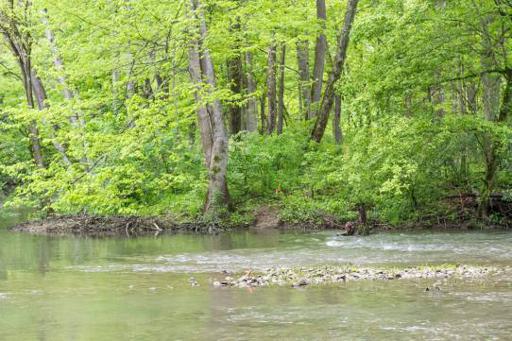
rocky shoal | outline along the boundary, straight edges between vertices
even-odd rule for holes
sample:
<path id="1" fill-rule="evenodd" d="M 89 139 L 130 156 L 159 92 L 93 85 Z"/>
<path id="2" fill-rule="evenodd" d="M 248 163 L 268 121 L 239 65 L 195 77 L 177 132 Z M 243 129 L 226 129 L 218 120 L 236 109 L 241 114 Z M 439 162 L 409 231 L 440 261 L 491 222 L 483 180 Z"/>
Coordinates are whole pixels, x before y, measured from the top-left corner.
<path id="1" fill-rule="evenodd" d="M 506 267 L 501 268 L 477 266 L 458 265 L 444 268 L 442 267 L 413 267 L 401 269 L 388 269 L 356 268 L 337 266 L 305 267 L 297 268 L 273 268 L 260 272 L 256 272 L 248 271 L 242 275 L 230 275 L 226 276 L 222 279 L 217 279 L 212 282 L 214 287 L 236 287 L 240 288 L 251 287 L 284 286 L 291 286 L 296 288 L 305 287 L 311 285 L 325 285 L 343 283 L 351 281 L 372 280 L 382 280 L 386 281 L 406 279 L 446 279 L 450 278 L 469 279 L 476 279 L 485 277 L 491 275 L 497 275 L 505 273 L 512 273 L 512 268 Z"/>

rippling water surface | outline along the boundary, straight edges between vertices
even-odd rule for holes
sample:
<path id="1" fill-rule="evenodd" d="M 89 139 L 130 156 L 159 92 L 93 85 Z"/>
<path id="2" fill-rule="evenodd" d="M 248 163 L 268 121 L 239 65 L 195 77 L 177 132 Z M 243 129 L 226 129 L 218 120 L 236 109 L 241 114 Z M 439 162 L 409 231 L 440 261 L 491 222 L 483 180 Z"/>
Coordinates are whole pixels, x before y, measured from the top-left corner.
<path id="1" fill-rule="evenodd" d="M 271 231 L 256 233 L 248 231 L 211 236 L 177 235 L 150 236 L 130 239 L 118 238 L 52 237 L 12 233 L 0 230 L 0 340 L 151 340 L 160 339 L 207 340 L 274 339 L 351 339 L 356 338 L 379 339 L 509 339 L 512 334 L 512 281 L 506 275 L 489 279 L 465 281 L 453 279 L 442 283 L 439 291 L 424 291 L 434 280 L 415 280 L 351 282 L 336 287 L 236 289 L 218 289 L 211 287 L 211 281 L 222 277 L 222 271 L 241 271 L 279 266 L 306 266 L 329 263 L 338 263 L 371 266 L 402 266 L 449 263 L 512 266 L 512 233 L 390 233 L 350 238 L 336 237 L 334 232 L 306 234 Z M 191 287 L 189 282 L 192 275 L 201 286 Z"/>

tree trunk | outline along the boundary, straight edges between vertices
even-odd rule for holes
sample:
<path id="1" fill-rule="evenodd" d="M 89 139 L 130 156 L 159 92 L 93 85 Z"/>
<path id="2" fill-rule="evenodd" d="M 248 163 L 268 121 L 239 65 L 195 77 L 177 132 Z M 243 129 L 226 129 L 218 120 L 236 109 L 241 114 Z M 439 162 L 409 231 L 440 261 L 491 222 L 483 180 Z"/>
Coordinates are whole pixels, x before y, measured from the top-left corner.
<path id="1" fill-rule="evenodd" d="M 299 72 L 299 94 L 301 101 L 300 112 L 303 113 L 305 119 L 307 120 L 311 118 L 311 83 L 309 67 L 309 45 L 308 41 L 298 41 L 297 44 L 297 60 Z"/>
<path id="2" fill-rule="evenodd" d="M 500 111 L 498 118 L 498 122 L 505 122 L 510 115 L 512 111 L 512 68 L 507 68 L 505 71 L 506 84 L 503 95 L 503 98 Z"/>
<path id="3" fill-rule="evenodd" d="M 317 38 L 316 42 L 315 51 L 315 60 L 313 72 L 313 78 L 312 93 L 311 98 L 312 104 L 318 106 L 320 100 L 322 95 L 323 76 L 324 74 L 326 53 L 327 51 L 327 40 L 324 32 L 326 25 L 326 7 L 325 0 L 316 0 L 317 18 L 320 22 L 321 27 L 322 31 Z M 312 112 L 314 114 L 316 110 Z"/>
<path id="4" fill-rule="evenodd" d="M 342 143 L 343 136 L 341 126 L 341 117 L 342 105 L 341 96 L 336 94 L 335 99 L 334 111 L 333 124 L 333 134 L 335 141 L 338 145 Z"/>
<path id="5" fill-rule="evenodd" d="M 498 117 L 499 109 L 500 92 L 501 84 L 501 80 L 499 76 L 487 74 L 482 77 L 483 89 L 483 104 L 485 117 L 487 120 L 494 121 Z"/>
<path id="6" fill-rule="evenodd" d="M 43 110 L 47 108 L 46 102 L 47 98 L 46 92 L 42 83 L 41 79 L 32 71 L 32 78 L 33 92 L 35 96 L 37 104 L 39 110 Z M 52 128 L 51 137 L 52 143 L 56 150 L 58 151 L 66 165 L 69 166 L 72 164 L 67 155 L 67 148 L 58 141 L 56 137 L 56 134 L 60 127 L 56 124 L 53 124 L 51 128 Z M 43 124 L 47 125 L 46 123 L 43 119 Z"/>
<path id="7" fill-rule="evenodd" d="M 63 96 L 66 100 L 71 101 L 74 97 L 73 91 L 69 87 L 64 72 L 63 62 L 59 53 L 53 32 L 50 27 L 47 10 L 43 8 L 42 13 L 42 23 L 46 28 L 45 33 L 50 46 L 51 52 L 52 53 L 54 66 L 58 73 L 57 81 L 61 85 Z M 82 160 L 83 163 L 88 164 L 87 153 L 87 143 L 84 135 L 85 125 L 85 121 L 82 116 L 78 112 L 74 112 L 68 117 L 72 127 L 76 128 L 80 128 L 80 133 L 82 136 L 83 155 Z M 67 157 L 63 157 L 65 162 L 66 162 Z"/>
<path id="8" fill-rule="evenodd" d="M 487 218 L 489 213 L 490 203 L 490 198 L 495 186 L 495 180 L 499 161 L 497 155 L 497 151 L 499 147 L 499 142 L 494 140 L 490 134 L 485 133 L 482 139 L 485 161 L 485 171 L 484 187 L 481 192 L 478 212 L 480 217 Z M 483 94 L 483 107 L 484 115 L 486 120 L 496 122 L 500 117 L 500 100 L 501 78 L 500 74 L 486 73 L 482 76 Z M 489 31 L 489 26 L 495 18 L 489 15 L 481 19 L 482 33 L 482 46 L 481 65 L 484 70 L 492 70 L 495 66 L 495 53 L 491 35 Z"/>
<path id="9" fill-rule="evenodd" d="M 262 94 L 260 98 L 260 119 L 261 121 L 260 134 L 264 134 L 266 131 L 267 126 L 266 109 L 266 94 Z"/>
<path id="10" fill-rule="evenodd" d="M 253 132 L 257 131 L 257 108 L 256 87 L 256 83 L 254 78 L 253 71 L 252 55 L 250 52 L 246 52 L 245 56 L 246 66 L 246 72 L 247 90 L 249 98 L 247 103 L 247 107 L 245 112 L 246 120 L 246 128 L 249 132 Z"/>
<path id="11" fill-rule="evenodd" d="M 27 103 L 29 108 L 34 109 L 35 107 L 33 95 L 30 54 L 25 51 L 22 46 L 17 43 L 16 39 L 7 32 L 3 32 L 3 35 L 13 54 L 17 61 L 20 70 Z M 30 150 L 35 163 L 40 168 L 46 168 L 42 151 L 42 147 L 39 135 L 39 131 L 36 120 L 32 120 L 29 124 L 28 128 L 29 132 Z"/>
<path id="12" fill-rule="evenodd" d="M 277 110 L 277 103 L 276 101 L 277 97 L 276 90 L 277 92 L 276 71 L 276 67 L 277 49 L 274 40 L 269 47 L 268 54 L 267 87 L 268 116 L 267 132 L 270 136 L 274 131 L 276 126 Z"/>
<path id="13" fill-rule="evenodd" d="M 441 85 L 437 85 L 435 86 L 431 86 L 429 89 L 429 96 L 434 111 L 437 116 L 442 117 L 445 115 L 445 111 L 443 107 L 445 100 L 445 95 L 443 87 Z"/>
<path id="14" fill-rule="evenodd" d="M 202 75 L 199 51 L 199 46 L 197 41 L 191 41 L 189 49 L 189 70 L 192 83 L 195 84 L 195 89 L 194 94 L 195 100 L 199 107 L 197 108 L 198 123 L 200 131 L 202 147 L 205 161 L 205 165 L 208 169 L 209 167 L 211 159 L 213 140 L 212 127 L 210 117 L 201 95 L 202 87 Z"/>
<path id="15" fill-rule="evenodd" d="M 240 43 L 238 37 L 241 28 L 240 23 L 240 18 L 237 16 L 231 24 L 229 29 L 231 33 L 235 35 L 235 41 L 231 49 L 233 54 L 228 58 L 227 65 L 227 73 L 231 91 L 233 95 L 241 96 L 242 92 L 243 76 L 244 78 L 242 55 L 240 51 Z M 232 135 L 238 134 L 242 129 L 242 106 L 236 101 L 232 101 L 228 107 L 228 112 L 230 131 Z"/>
<path id="16" fill-rule="evenodd" d="M 210 163 L 208 167 L 209 173 L 209 185 L 204 209 L 206 213 L 212 214 L 216 216 L 229 206 L 229 195 L 227 182 L 228 140 L 226 130 L 224 124 L 221 106 L 219 100 L 213 100 L 213 102 L 206 107 L 210 118 L 212 129 L 212 143 Z M 200 49 L 195 51 L 200 57 L 200 62 L 202 78 L 207 84 L 206 90 L 210 99 L 216 87 L 215 73 L 212 60 L 208 49 L 202 45 L 207 36 L 207 31 L 206 22 L 203 14 L 200 8 L 199 0 L 190 0 L 191 5 L 195 16 L 198 21 L 200 40 L 198 44 L 192 46 Z"/>
<path id="17" fill-rule="evenodd" d="M 359 219 L 359 223 L 362 225 L 366 225 L 367 223 L 367 215 L 366 206 L 363 204 L 359 204 L 357 208 L 358 210 Z"/>
<path id="18" fill-rule="evenodd" d="M 329 76 L 321 103 L 320 108 L 316 110 L 318 113 L 314 128 L 311 134 L 311 139 L 319 143 L 322 139 L 328 122 L 329 114 L 333 106 L 335 91 L 334 87 L 336 82 L 340 79 L 345 64 L 347 52 L 353 20 L 354 20 L 359 0 L 349 0 L 347 7 L 344 24 L 340 34 L 334 64 Z"/>
<path id="19" fill-rule="evenodd" d="M 59 54 L 59 53 L 53 32 L 50 27 L 47 10 L 43 8 L 42 15 L 42 21 L 44 26 L 46 27 L 45 32 L 52 53 L 54 66 L 58 73 L 57 81 L 61 85 L 62 89 L 63 97 L 67 100 L 71 100 L 74 98 L 74 94 L 72 90 L 68 86 L 66 78 L 64 74 L 64 69 L 63 62 Z M 71 124 L 75 127 L 82 126 L 83 129 L 83 122 L 79 116 L 81 116 L 77 113 L 73 113 L 70 117 Z"/>
<path id="20" fill-rule="evenodd" d="M 278 108 L 277 112 L 278 116 L 277 125 L 277 133 L 278 135 L 282 134 L 283 130 L 283 126 L 284 104 L 285 80 L 285 74 L 286 52 L 286 44 L 282 42 L 280 59 L 279 66 L 279 76 L 278 99 Z"/>
<path id="21" fill-rule="evenodd" d="M 237 55 L 229 59 L 227 63 L 228 68 L 228 80 L 229 78 L 231 92 L 236 95 L 240 95 L 242 90 L 242 79 L 243 75 L 241 55 L 237 54 Z M 237 102 L 232 101 L 228 107 L 229 113 L 230 133 L 233 135 L 237 134 L 241 131 L 242 127 L 242 116 L 241 107 Z"/>
<path id="22" fill-rule="evenodd" d="M 145 78 L 142 89 L 142 97 L 149 100 L 150 98 L 151 100 L 154 96 L 154 94 L 152 86 L 151 81 L 149 78 Z"/>

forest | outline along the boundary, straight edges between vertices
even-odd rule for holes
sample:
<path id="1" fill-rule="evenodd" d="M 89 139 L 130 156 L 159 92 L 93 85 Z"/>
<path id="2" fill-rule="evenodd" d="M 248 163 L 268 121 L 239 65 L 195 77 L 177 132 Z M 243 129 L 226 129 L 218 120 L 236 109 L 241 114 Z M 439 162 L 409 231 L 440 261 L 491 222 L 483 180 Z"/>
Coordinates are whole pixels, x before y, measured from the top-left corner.
<path id="1" fill-rule="evenodd" d="M 466 224 L 510 226 L 512 219 L 512 0 L 83 0 L 2 0 L 0 6 L 0 206 L 32 208 L 39 216 L 60 215 L 121 216 L 167 216 L 179 221 L 221 221 L 239 225 L 252 223 L 258 211 L 265 207 L 285 223 L 341 224 L 349 221 L 370 222 L 395 226 L 411 224 Z"/>

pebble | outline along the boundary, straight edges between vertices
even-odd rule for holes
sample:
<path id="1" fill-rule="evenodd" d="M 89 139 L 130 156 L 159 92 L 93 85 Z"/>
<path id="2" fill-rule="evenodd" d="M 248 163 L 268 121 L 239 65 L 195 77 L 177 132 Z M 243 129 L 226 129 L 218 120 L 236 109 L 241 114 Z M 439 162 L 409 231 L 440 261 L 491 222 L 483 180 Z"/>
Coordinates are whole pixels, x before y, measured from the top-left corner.
<path id="1" fill-rule="evenodd" d="M 441 290 L 442 281 L 444 282 L 449 278 L 474 279 L 505 271 L 512 272 L 512 268 L 500 269 L 488 267 L 475 267 L 459 265 L 454 268 L 444 269 L 425 267 L 415 267 L 398 270 L 365 268 L 357 269 L 340 266 L 331 266 L 291 268 L 275 268 L 267 269 L 261 273 L 249 271 L 239 277 L 233 276 L 228 276 L 221 280 L 216 280 L 212 283 L 214 287 L 236 287 L 240 288 L 253 287 L 278 286 L 291 286 L 294 288 L 300 288 L 312 285 L 332 284 L 343 283 L 349 281 L 372 280 L 383 280 L 388 281 L 406 279 L 437 279 L 431 288 L 427 287 L 424 291 L 437 290 Z M 189 282 L 193 285 L 198 283 L 192 276 Z"/>
<path id="2" fill-rule="evenodd" d="M 194 277 L 190 277 L 189 280 L 190 285 L 193 287 L 195 287 L 200 286 L 196 279 Z"/>

